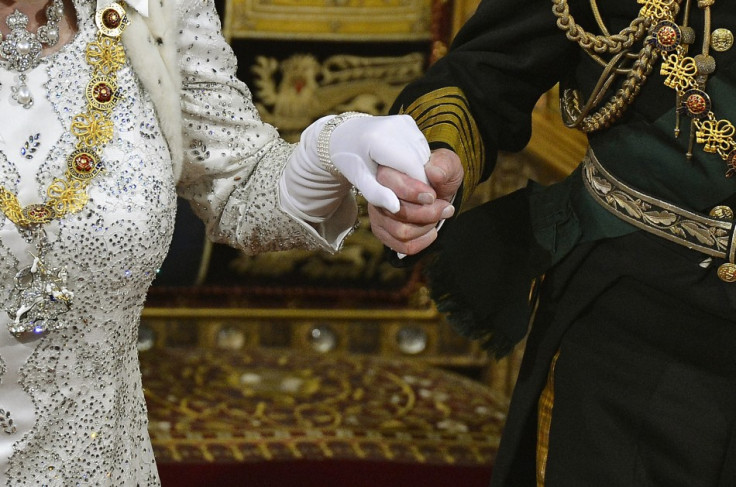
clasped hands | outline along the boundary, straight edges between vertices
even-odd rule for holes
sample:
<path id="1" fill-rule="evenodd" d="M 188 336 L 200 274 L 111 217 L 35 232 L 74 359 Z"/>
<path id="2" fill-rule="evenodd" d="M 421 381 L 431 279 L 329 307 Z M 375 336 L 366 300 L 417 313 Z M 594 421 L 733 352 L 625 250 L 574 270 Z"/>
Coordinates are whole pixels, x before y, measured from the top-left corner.
<path id="1" fill-rule="evenodd" d="M 440 221 L 453 215 L 454 209 L 451 203 L 463 179 L 463 170 L 457 155 L 452 151 L 441 149 L 431 153 L 426 139 L 410 116 L 400 115 L 371 117 L 358 114 L 345 114 L 338 117 L 324 117 L 306 128 L 289 160 L 279 181 L 281 206 L 289 213 L 314 226 L 319 226 L 338 212 L 350 187 L 354 186 L 362 193 L 367 202 L 372 231 L 384 244 L 400 254 L 413 255 L 427 248 L 437 237 L 437 226 Z"/>
<path id="2" fill-rule="evenodd" d="M 463 179 L 463 169 L 458 156 L 452 150 L 440 149 L 430 152 L 426 139 L 409 116 L 403 115 L 368 119 L 350 120 L 336 130 L 331 150 L 335 164 L 344 174 L 361 166 L 354 161 L 342 160 L 341 155 L 369 154 L 370 158 L 375 164 L 368 173 L 375 177 L 375 181 L 357 180 L 353 174 L 345 174 L 353 184 L 361 190 L 368 203 L 368 211 L 372 232 L 385 245 L 400 254 L 413 255 L 425 249 L 437 238 L 439 222 L 452 216 L 456 210 L 452 203 Z M 366 135 L 357 144 L 354 137 L 339 138 L 339 130 L 354 131 L 359 124 L 363 124 L 361 132 Z M 381 186 L 376 189 L 374 182 Z"/>
<path id="3" fill-rule="evenodd" d="M 400 254 L 413 255 L 425 249 L 437 238 L 439 222 L 452 216 L 456 212 L 452 202 L 463 179 L 463 170 L 458 156 L 452 151 L 445 149 L 439 149 L 432 152 L 429 160 L 424 167 L 427 181 L 423 182 L 388 166 L 378 166 L 376 175 L 377 181 L 394 192 L 400 201 L 400 209 L 395 213 L 369 203 L 368 208 L 372 232 L 382 243 Z"/>

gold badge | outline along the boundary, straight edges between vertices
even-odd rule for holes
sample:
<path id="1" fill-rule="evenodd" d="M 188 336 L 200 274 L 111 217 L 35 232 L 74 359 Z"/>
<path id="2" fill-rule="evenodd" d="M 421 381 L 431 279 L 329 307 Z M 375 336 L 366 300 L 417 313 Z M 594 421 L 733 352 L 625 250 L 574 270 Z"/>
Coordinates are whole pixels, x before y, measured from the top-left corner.
<path id="1" fill-rule="evenodd" d="M 712 32 L 711 37 L 711 46 L 715 51 L 722 52 L 729 50 L 733 45 L 734 41 L 734 37 L 733 33 L 729 30 L 724 28 L 718 28 Z"/>

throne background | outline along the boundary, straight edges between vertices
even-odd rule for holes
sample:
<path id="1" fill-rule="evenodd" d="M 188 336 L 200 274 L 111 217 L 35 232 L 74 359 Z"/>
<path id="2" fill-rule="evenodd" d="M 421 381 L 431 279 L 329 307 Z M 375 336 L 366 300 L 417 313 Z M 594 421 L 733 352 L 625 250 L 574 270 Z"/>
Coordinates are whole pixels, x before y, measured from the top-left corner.
<path id="1" fill-rule="evenodd" d="M 144 312 L 139 343 L 153 441 L 164 485 L 335 486 L 447 485 L 461 477 L 464 486 L 487 486 L 509 395 L 513 387 L 522 347 L 504 361 L 493 362 L 474 344 L 456 335 L 430 302 L 420 269 L 395 269 L 387 263 L 382 245 L 372 236 L 366 218 L 338 256 L 296 250 L 249 257 L 225 246 L 206 244 L 203 227 L 182 202 L 172 249 L 151 292 Z M 219 0 L 224 32 L 239 57 L 239 76 L 249 85 L 264 120 L 278 127 L 283 137 L 295 141 L 303 128 L 323 114 L 352 110 L 383 114 L 401 88 L 446 52 L 453 35 L 475 8 L 479 0 Z M 581 157 L 585 140 L 571 131 L 561 131 L 554 92 L 541 98 L 534 118 L 534 137 L 524 153 L 501 156 L 495 176 L 475 193 L 473 203 L 479 203 L 521 187 L 531 178 L 548 184 L 568 173 Z"/>

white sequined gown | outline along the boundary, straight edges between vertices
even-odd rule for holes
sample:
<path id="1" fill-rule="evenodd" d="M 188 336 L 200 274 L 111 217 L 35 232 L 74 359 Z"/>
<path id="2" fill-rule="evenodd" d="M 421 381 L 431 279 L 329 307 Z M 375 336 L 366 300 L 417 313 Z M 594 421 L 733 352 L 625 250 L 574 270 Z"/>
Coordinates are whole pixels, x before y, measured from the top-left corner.
<path id="1" fill-rule="evenodd" d="M 102 153 L 106 170 L 90 185 L 91 200 L 82 211 L 46 225 L 50 244 L 48 265 L 65 266 L 69 275 L 68 287 L 74 294 L 72 310 L 60 317 L 62 328 L 31 341 L 21 342 L 0 326 L 0 486 L 147 486 L 159 484 L 148 434 L 136 347 L 139 318 L 146 292 L 167 251 L 174 225 L 176 189 L 167 144 L 160 131 L 153 105 L 129 65 L 117 74 L 123 97 L 114 111 L 115 136 Z M 277 139 L 274 129 L 260 123 L 244 86 L 232 78 L 234 59 L 219 35 L 219 24 L 210 1 L 179 1 L 182 55 L 185 156 L 183 177 L 178 192 L 193 200 L 213 236 L 254 252 L 290 245 L 324 245 L 278 209 L 275 182 L 291 147 Z M 72 116 L 83 110 L 85 86 L 91 74 L 83 56 L 87 42 L 97 34 L 93 19 L 95 2 L 75 0 L 80 31 L 73 41 L 28 74 L 35 103 L 29 110 L 21 107 L 10 98 L 18 76 L 0 67 L 0 184 L 19 195 L 22 205 L 41 201 L 52 178 L 63 175 L 64 161 L 76 141 L 69 131 Z M 17 269 L 29 265 L 35 248 L 8 219 L 0 215 L 0 304 L 4 311 Z M 1 310 L 0 320 L 9 320 Z"/>

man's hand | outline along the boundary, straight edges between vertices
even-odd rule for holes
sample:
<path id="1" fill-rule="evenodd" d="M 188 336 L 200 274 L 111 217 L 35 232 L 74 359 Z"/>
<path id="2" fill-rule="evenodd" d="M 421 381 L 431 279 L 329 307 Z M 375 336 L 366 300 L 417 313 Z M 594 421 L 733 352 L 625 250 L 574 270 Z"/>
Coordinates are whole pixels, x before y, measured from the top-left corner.
<path id="1" fill-rule="evenodd" d="M 373 233 L 386 245 L 398 253 L 414 255 L 428 247 L 437 237 L 437 225 L 441 220 L 451 217 L 455 210 L 451 203 L 463 179 L 463 169 L 458 156 L 452 151 L 445 149 L 439 149 L 432 152 L 429 162 L 424 167 L 430 186 L 387 166 L 378 166 L 377 177 L 378 182 L 393 191 L 400 200 L 400 210 L 394 214 L 372 205 L 367 205 Z"/>

